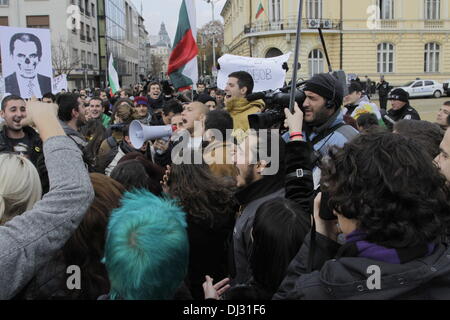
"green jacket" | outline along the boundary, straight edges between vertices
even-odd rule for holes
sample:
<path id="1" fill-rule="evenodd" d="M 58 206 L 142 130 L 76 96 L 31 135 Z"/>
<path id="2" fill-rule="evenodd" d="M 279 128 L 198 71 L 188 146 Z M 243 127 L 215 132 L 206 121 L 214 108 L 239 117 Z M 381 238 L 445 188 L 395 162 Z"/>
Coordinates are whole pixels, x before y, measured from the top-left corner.
<path id="1" fill-rule="evenodd" d="M 106 129 L 110 127 L 111 123 L 111 117 L 107 116 L 106 114 L 102 114 L 102 123 L 103 125 Z"/>

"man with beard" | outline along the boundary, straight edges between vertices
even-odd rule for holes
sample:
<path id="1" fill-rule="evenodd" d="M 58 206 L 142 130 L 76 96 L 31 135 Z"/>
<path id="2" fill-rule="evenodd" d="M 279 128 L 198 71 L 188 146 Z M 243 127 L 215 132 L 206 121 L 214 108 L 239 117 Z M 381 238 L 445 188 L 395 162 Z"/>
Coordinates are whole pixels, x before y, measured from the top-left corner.
<path id="1" fill-rule="evenodd" d="M 90 115 L 91 119 L 96 119 L 101 120 L 102 123 L 105 128 L 106 129 L 110 127 L 111 122 L 111 118 L 105 114 L 104 113 L 103 107 L 103 103 L 102 99 L 98 97 L 94 97 L 89 101 Z"/>
<path id="2" fill-rule="evenodd" d="M 79 131 L 82 126 L 86 123 L 85 114 L 85 106 L 80 99 L 79 95 L 68 93 L 70 94 L 64 94 L 58 97 L 57 102 L 59 107 L 58 112 L 58 117 L 65 132 L 67 136 L 73 140 L 78 146 L 83 151 L 85 147 L 88 144 L 85 138 Z"/>
<path id="3" fill-rule="evenodd" d="M 26 103 L 21 97 L 12 95 L 3 99 L 1 106 L 0 116 L 6 121 L 0 133 L 0 153 L 7 152 L 12 152 L 23 155 L 36 165 L 39 157 L 42 153 L 42 142 L 38 134 L 30 127 L 23 127 L 21 121 L 27 117 L 26 108 Z"/>
<path id="4" fill-rule="evenodd" d="M 255 216 L 259 207 L 266 202 L 279 197 L 284 198 L 285 194 L 284 182 L 285 170 L 284 156 L 285 143 L 280 139 L 279 135 L 268 131 L 262 131 L 257 134 L 253 130 L 237 148 L 233 158 L 238 171 L 237 182 L 238 190 L 235 195 L 240 207 L 233 233 L 231 266 L 230 267 L 233 285 L 246 283 L 251 278 L 252 274 L 250 269 L 249 260 L 252 249 L 252 242 L 251 232 Z M 280 165 L 275 175 L 268 175 L 268 170 L 274 169 L 276 165 Z M 265 154 L 271 157 L 270 162 L 261 157 Z M 273 142 L 278 148 L 272 146 Z"/>
<path id="5" fill-rule="evenodd" d="M 306 82 L 304 89 L 306 97 L 303 107 L 304 117 L 304 129 L 303 136 L 306 141 L 312 144 L 315 151 L 314 172 L 314 180 L 315 190 L 319 186 L 320 180 L 320 170 L 318 167 L 319 161 L 328 154 L 328 150 L 333 146 L 340 147 L 358 135 L 358 131 L 344 122 L 344 116 L 341 107 L 344 96 L 344 91 L 342 86 L 336 77 L 327 73 L 323 73 L 314 76 Z M 287 142 L 289 140 L 289 133 L 284 137 Z"/>

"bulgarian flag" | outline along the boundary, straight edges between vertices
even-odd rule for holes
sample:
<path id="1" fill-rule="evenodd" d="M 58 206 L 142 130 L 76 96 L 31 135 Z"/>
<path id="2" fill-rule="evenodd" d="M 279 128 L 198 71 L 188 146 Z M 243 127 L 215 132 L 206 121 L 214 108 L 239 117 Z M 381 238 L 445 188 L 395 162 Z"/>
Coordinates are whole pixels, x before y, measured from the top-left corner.
<path id="1" fill-rule="evenodd" d="M 109 61 L 108 72 L 108 79 L 109 85 L 111 89 L 111 91 L 110 93 L 112 97 L 116 92 L 120 90 L 120 88 L 118 74 L 114 66 L 114 62 L 112 53 L 111 53 Z"/>
<path id="2" fill-rule="evenodd" d="M 260 2 L 259 6 L 257 11 L 256 18 L 257 19 L 263 14 L 265 9 L 264 8 L 262 4 L 262 2 Z"/>
<path id="3" fill-rule="evenodd" d="M 178 26 L 171 55 L 169 60 L 168 73 L 173 84 L 177 89 L 190 86 L 198 82 L 198 66 L 197 62 L 198 48 L 196 41 L 197 36 L 196 19 L 196 13 L 194 0 L 183 0 L 180 10 L 179 17 Z"/>

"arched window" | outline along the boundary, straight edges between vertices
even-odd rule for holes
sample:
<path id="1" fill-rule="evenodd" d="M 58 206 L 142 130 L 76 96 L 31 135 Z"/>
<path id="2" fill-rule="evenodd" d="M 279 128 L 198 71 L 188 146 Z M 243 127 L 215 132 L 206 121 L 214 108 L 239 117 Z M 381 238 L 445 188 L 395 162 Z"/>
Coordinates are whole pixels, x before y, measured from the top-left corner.
<path id="1" fill-rule="evenodd" d="M 427 72 L 439 72 L 439 67 L 440 49 L 440 45 L 436 43 L 427 43 L 425 46 L 425 50 L 424 71 Z"/>
<path id="2" fill-rule="evenodd" d="M 276 57 L 284 54 L 283 53 L 281 50 L 280 50 L 276 48 L 270 48 L 267 52 L 265 56 L 265 58 L 271 58 Z"/>
<path id="3" fill-rule="evenodd" d="M 311 77 L 318 73 L 323 73 L 324 67 L 324 57 L 322 51 L 318 49 L 315 49 L 310 52 L 308 59 L 309 71 L 309 76 Z"/>
<path id="4" fill-rule="evenodd" d="M 390 73 L 394 72 L 394 45 L 393 45 L 389 43 L 382 43 L 378 45 L 377 50 L 377 72 L 380 73 Z"/>
<path id="5" fill-rule="evenodd" d="M 424 5 L 425 11 L 425 20 L 439 20 L 440 18 L 440 0 L 424 0 L 425 2 L 425 7 Z"/>
<path id="6" fill-rule="evenodd" d="M 308 0 L 307 5 L 307 18 L 310 19 L 322 19 L 322 0 Z"/>

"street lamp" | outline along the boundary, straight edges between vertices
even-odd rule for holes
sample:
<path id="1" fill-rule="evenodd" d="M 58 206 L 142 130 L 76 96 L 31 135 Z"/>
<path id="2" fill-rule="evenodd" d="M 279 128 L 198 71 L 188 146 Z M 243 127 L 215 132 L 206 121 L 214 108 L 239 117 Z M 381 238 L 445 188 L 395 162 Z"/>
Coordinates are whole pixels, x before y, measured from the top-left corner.
<path id="1" fill-rule="evenodd" d="M 213 68 L 215 67 L 216 63 L 216 59 L 215 42 L 215 36 L 214 29 L 212 33 L 212 37 L 213 55 Z M 211 4 L 212 8 L 212 22 L 216 21 L 215 20 L 215 16 L 214 5 L 218 0 L 205 0 L 206 2 Z"/>

